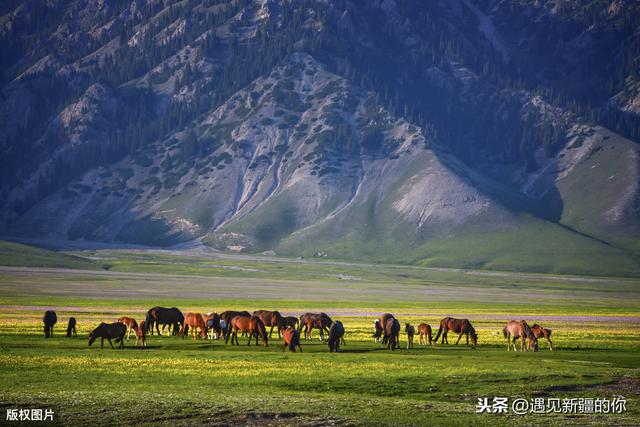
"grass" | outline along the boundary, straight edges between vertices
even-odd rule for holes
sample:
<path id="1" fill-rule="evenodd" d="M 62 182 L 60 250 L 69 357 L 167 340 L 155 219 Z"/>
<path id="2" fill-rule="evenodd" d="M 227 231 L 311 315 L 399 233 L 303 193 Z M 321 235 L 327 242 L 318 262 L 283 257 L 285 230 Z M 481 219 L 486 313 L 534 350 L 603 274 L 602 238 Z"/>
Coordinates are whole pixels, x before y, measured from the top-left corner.
<path id="1" fill-rule="evenodd" d="M 44 249 L 22 244 L 0 240 L 0 265 L 7 266 L 41 267 L 62 268 L 93 269 L 97 269 L 101 267 L 85 258 Z"/>

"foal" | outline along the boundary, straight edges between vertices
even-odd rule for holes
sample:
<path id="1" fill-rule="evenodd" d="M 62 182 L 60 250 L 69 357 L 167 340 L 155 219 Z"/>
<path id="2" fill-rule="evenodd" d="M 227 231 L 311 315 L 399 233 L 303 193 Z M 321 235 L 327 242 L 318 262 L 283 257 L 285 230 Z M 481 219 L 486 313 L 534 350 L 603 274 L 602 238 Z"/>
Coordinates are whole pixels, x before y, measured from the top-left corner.
<path id="1" fill-rule="evenodd" d="M 428 339 L 428 344 L 432 346 L 432 330 L 431 326 L 425 323 L 421 323 L 418 327 L 419 339 L 419 344 L 422 345 L 426 345 Z"/>
<path id="2" fill-rule="evenodd" d="M 405 327 L 405 331 L 407 334 L 407 341 L 408 339 L 407 345 L 407 349 L 413 348 L 414 344 L 413 344 L 415 332 L 415 327 L 406 322 Z"/>
<path id="3" fill-rule="evenodd" d="M 143 348 L 144 347 L 146 347 L 146 324 L 145 320 L 143 320 L 139 323 L 137 331 L 136 332 L 136 346 L 138 346 L 138 344 L 141 340 Z"/>

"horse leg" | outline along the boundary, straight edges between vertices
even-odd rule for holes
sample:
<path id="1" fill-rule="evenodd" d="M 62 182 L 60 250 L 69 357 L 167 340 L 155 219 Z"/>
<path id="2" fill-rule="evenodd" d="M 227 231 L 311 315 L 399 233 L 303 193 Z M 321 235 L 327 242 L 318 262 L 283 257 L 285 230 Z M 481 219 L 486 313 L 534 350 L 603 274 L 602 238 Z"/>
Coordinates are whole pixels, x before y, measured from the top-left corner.
<path id="1" fill-rule="evenodd" d="M 507 334 L 507 347 L 508 353 L 511 349 L 511 347 L 510 343 L 511 339 L 510 334 Z"/>
<path id="2" fill-rule="evenodd" d="M 546 339 L 548 340 L 550 347 L 550 351 L 554 351 L 553 345 L 551 339 L 549 338 Z"/>
<path id="3" fill-rule="evenodd" d="M 110 345 L 112 349 L 115 349 L 110 338 L 107 338 Z"/>
<path id="4" fill-rule="evenodd" d="M 101 350 L 103 350 L 104 343 L 104 339 L 102 336 L 101 338 Z"/>
<path id="5" fill-rule="evenodd" d="M 272 334 L 274 326 L 272 324 L 270 330 L 269 334 L 269 338 L 272 338 Z"/>
<path id="6" fill-rule="evenodd" d="M 458 345 L 459 342 L 464 333 L 463 331 L 462 333 L 460 333 L 458 338 L 455 344 L 456 345 Z"/>

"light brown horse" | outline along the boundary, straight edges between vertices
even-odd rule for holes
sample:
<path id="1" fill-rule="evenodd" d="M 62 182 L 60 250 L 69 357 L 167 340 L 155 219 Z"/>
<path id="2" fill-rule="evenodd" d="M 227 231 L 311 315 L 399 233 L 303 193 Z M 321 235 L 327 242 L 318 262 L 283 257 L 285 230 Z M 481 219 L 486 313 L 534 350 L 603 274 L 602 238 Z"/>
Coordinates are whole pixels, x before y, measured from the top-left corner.
<path id="1" fill-rule="evenodd" d="M 458 319 L 450 317 L 446 317 L 441 320 L 438 332 L 435 338 L 435 342 L 437 342 L 442 333 L 442 344 L 447 343 L 448 345 L 448 340 L 447 335 L 449 331 L 460 334 L 455 344 L 457 345 L 464 334 L 469 345 L 469 338 L 471 338 L 472 344 L 472 348 L 475 348 L 477 344 L 477 335 L 471 323 L 468 319 Z"/>
<path id="2" fill-rule="evenodd" d="M 552 332 L 552 330 L 547 328 L 543 328 L 541 325 L 535 324 L 531 326 L 531 330 L 538 340 L 539 339 L 543 337 L 548 341 L 550 349 L 552 352 L 554 350 L 552 342 L 550 337 Z"/>
<path id="3" fill-rule="evenodd" d="M 139 343 L 141 340 L 143 348 L 144 347 L 146 347 L 146 329 L 147 331 L 145 319 L 143 320 L 139 323 L 138 327 L 139 326 L 136 332 L 136 345 L 137 347 Z"/>
<path id="4" fill-rule="evenodd" d="M 228 341 L 229 334 L 230 334 L 232 329 L 231 325 L 231 321 L 234 317 L 239 315 L 251 317 L 251 314 L 247 311 L 238 311 L 228 310 L 220 313 L 220 318 L 222 322 L 226 325 L 222 332 L 226 341 L 224 342 Z"/>
<path id="5" fill-rule="evenodd" d="M 138 325 L 137 321 L 135 319 L 128 317 L 122 317 L 117 320 L 118 323 L 120 323 L 124 324 L 127 328 L 127 340 L 128 340 L 130 336 L 132 331 L 134 332 L 134 335 L 137 335 Z"/>
<path id="6" fill-rule="evenodd" d="M 289 326 L 283 331 L 282 336 L 283 340 L 282 351 L 283 353 L 285 349 L 288 345 L 290 352 L 296 352 L 296 347 L 300 348 L 300 353 L 302 350 L 300 343 L 300 335 L 297 330 L 293 327 Z"/>
<path id="7" fill-rule="evenodd" d="M 111 339 L 115 338 L 116 343 L 120 343 L 119 348 L 124 348 L 124 337 L 128 328 L 123 324 L 118 322 L 110 324 L 107 324 L 103 322 L 97 327 L 89 334 L 89 339 L 88 344 L 90 347 L 97 338 L 101 338 L 101 350 L 104 346 L 104 340 L 106 337 L 113 350 L 114 348 Z"/>
<path id="8" fill-rule="evenodd" d="M 200 334 L 201 338 L 206 339 L 206 325 L 202 316 L 200 313 L 187 313 L 181 330 L 180 331 L 180 336 L 184 337 L 188 332 L 191 327 L 191 335 L 193 340 L 196 340 L 196 332 L 198 327 L 200 330 Z"/>
<path id="9" fill-rule="evenodd" d="M 304 337 L 308 340 L 312 339 L 312 332 L 313 328 L 317 328 L 320 333 L 320 340 L 324 342 L 324 333 L 328 333 L 329 329 L 333 322 L 331 318 L 325 313 L 306 313 L 301 315 L 298 330 L 299 334 L 304 328 Z"/>
<path id="10" fill-rule="evenodd" d="M 407 334 L 407 341 L 408 339 L 407 345 L 407 349 L 413 348 L 414 344 L 415 328 L 414 326 L 410 325 L 410 323 L 406 323 L 405 326 L 405 331 Z"/>
<path id="11" fill-rule="evenodd" d="M 529 339 L 528 347 L 533 349 L 534 353 L 538 351 L 538 344 L 537 339 L 532 331 L 529 327 L 526 321 L 522 320 L 518 321 L 514 320 L 509 320 L 503 330 L 503 334 L 507 341 L 508 350 L 509 352 L 512 344 L 515 352 L 516 350 L 516 340 L 520 337 L 520 351 L 522 352 L 528 350 L 525 346 L 525 341 Z"/>
<path id="12" fill-rule="evenodd" d="M 266 327 L 270 327 L 269 338 L 271 338 L 274 327 L 276 327 L 278 331 L 278 337 L 281 337 L 280 329 L 278 327 L 280 323 L 282 323 L 283 316 L 281 315 L 279 311 L 257 310 L 253 312 L 253 316 L 258 316 L 263 322 Z"/>
<path id="13" fill-rule="evenodd" d="M 385 323 L 384 332 L 384 336 L 383 343 L 387 343 L 387 348 L 391 350 L 395 350 L 395 348 L 400 346 L 399 338 L 400 330 L 401 326 L 399 321 L 393 317 L 389 317 Z"/>
<path id="14" fill-rule="evenodd" d="M 247 332 L 249 335 L 249 339 L 247 345 L 250 345 L 252 338 L 255 337 L 256 345 L 258 345 L 258 335 L 262 339 L 264 347 L 268 347 L 268 337 L 263 321 L 257 316 L 247 316 L 242 315 L 232 318 L 230 324 L 232 330 L 231 339 L 232 345 L 235 341 L 235 345 L 239 345 L 238 339 L 237 335 L 238 331 Z M 228 342 L 229 335 L 228 334 L 227 340 Z"/>
<path id="15" fill-rule="evenodd" d="M 421 323 L 418 327 L 419 339 L 419 344 L 422 345 L 426 345 L 428 339 L 428 344 L 432 346 L 432 330 L 431 326 L 425 323 Z"/>

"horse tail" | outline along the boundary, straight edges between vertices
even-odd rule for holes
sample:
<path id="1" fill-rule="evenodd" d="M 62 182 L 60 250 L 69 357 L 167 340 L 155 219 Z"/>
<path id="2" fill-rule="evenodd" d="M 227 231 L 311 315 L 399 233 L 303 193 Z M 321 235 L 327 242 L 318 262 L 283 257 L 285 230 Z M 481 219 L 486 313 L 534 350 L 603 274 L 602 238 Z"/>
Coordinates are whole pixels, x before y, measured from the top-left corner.
<path id="1" fill-rule="evenodd" d="M 441 322 L 439 327 L 438 331 L 434 340 L 437 344 L 437 342 L 443 331 L 443 322 Z"/>
<path id="2" fill-rule="evenodd" d="M 296 334 L 298 338 L 298 343 L 299 341 L 299 335 L 294 331 L 292 331 L 290 338 L 289 346 L 289 350 L 292 352 L 295 352 L 296 346 Z"/>
<path id="3" fill-rule="evenodd" d="M 503 331 L 503 334 L 506 339 L 508 336 L 508 334 L 507 327 L 505 326 L 502 331 Z"/>
<path id="4" fill-rule="evenodd" d="M 152 312 L 153 309 L 152 309 L 147 312 L 147 314 L 145 320 L 146 331 L 145 332 L 149 333 L 149 328 L 152 328 L 154 320 Z"/>

